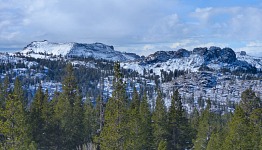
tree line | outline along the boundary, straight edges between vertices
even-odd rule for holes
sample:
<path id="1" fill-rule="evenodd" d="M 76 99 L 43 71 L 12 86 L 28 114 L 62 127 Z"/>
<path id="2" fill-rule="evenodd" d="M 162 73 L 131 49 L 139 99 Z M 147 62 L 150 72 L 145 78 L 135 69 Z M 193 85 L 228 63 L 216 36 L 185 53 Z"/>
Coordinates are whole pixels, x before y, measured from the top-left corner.
<path id="1" fill-rule="evenodd" d="M 127 98 L 125 84 L 119 63 L 114 64 L 114 76 L 112 97 L 106 102 L 99 96 L 94 103 L 87 97 L 83 98 L 79 89 L 74 73 L 73 65 L 69 64 L 66 66 L 65 75 L 62 82 L 62 92 L 56 92 L 52 98 L 49 97 L 48 91 L 43 91 L 40 84 L 32 102 L 27 102 L 22 87 L 21 82 L 17 78 L 12 88 L 7 77 L 1 85 L 0 96 L 0 148 L 8 150 L 11 149 L 74 149 L 129 150 L 173 150 L 194 149 L 198 150 L 211 149 L 262 149 L 262 112 L 261 101 L 252 89 L 248 89 L 242 93 L 241 100 L 234 113 L 220 114 L 211 111 L 211 101 L 207 99 L 205 110 L 200 110 L 196 109 L 191 113 L 186 112 L 184 107 L 178 90 L 174 90 L 171 100 L 171 105 L 167 109 L 160 89 L 158 92 L 154 107 L 152 106 L 145 90 L 141 93 L 134 86 L 133 93 L 131 100 Z"/>

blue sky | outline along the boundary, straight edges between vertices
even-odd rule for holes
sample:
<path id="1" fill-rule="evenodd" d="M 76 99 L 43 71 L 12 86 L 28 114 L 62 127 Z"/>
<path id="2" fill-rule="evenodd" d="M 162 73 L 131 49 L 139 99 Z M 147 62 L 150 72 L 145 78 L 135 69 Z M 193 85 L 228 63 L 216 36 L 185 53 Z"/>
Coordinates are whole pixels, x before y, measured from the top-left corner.
<path id="1" fill-rule="evenodd" d="M 53 42 L 81 42 L 85 43 L 102 42 L 110 45 L 114 45 L 116 50 L 131 52 L 135 52 L 141 55 L 147 55 L 158 50 L 176 50 L 180 48 L 184 48 L 191 50 L 195 47 L 207 47 L 211 46 L 230 47 L 237 51 L 245 50 L 248 54 L 262 57 L 262 2 L 258 0 L 156 0 L 58 0 L 0 0 L 0 49 L 4 50 L 21 49 L 32 41 L 45 40 Z"/>

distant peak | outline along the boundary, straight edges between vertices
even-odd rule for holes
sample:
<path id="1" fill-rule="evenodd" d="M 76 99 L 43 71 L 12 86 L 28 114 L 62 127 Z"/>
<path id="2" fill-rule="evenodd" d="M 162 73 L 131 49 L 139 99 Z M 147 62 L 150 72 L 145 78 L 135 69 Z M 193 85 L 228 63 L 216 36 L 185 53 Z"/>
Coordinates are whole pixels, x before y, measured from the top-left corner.
<path id="1" fill-rule="evenodd" d="M 21 53 L 29 55 L 31 54 L 34 55 L 41 55 L 46 54 L 56 56 L 77 57 L 82 57 L 86 58 L 88 57 L 92 57 L 96 59 L 103 59 L 115 61 L 122 61 L 135 60 L 141 58 L 137 55 L 132 53 L 127 53 L 127 54 L 117 51 L 115 51 L 113 46 L 110 46 L 99 42 L 93 43 L 92 44 L 71 42 L 72 43 L 66 42 L 68 43 L 58 43 L 50 42 L 46 40 L 42 41 L 36 41 L 32 42 L 25 47 L 22 51 Z"/>
<path id="2" fill-rule="evenodd" d="M 244 56 L 247 55 L 245 51 L 241 51 L 240 54 L 240 55 Z"/>

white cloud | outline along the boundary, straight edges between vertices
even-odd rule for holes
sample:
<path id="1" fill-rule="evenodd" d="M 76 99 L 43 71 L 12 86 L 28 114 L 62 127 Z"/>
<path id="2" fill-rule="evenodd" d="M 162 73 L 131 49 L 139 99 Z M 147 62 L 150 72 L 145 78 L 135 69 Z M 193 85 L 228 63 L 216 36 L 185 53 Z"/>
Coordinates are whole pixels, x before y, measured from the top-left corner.
<path id="1" fill-rule="evenodd" d="M 253 41 L 251 42 L 250 42 L 245 46 L 250 47 L 262 47 L 262 42 L 258 41 Z"/>
<path id="2" fill-rule="evenodd" d="M 212 35 L 212 36 L 226 40 L 230 39 L 243 41 L 247 40 L 262 39 L 262 20 L 259 18 L 262 18 L 262 10 L 261 8 L 249 7 L 224 7 L 220 8 L 207 8 L 197 9 L 190 15 L 197 20 L 198 24 L 198 28 L 197 32 L 200 34 Z"/>
<path id="3" fill-rule="evenodd" d="M 192 40 L 188 39 L 184 40 L 183 40 L 173 43 L 172 43 L 170 47 L 174 49 L 176 49 L 188 47 L 188 45 L 192 44 L 194 42 Z"/>
<path id="4" fill-rule="evenodd" d="M 228 47 L 228 44 L 219 42 L 204 42 L 199 40 L 191 39 L 184 39 L 186 40 L 177 41 L 179 42 L 172 43 L 170 47 L 176 50 L 182 48 L 184 48 L 191 51 L 195 48 L 198 47 L 206 47 L 208 48 L 212 46 L 217 46 L 222 48 L 227 47 Z"/>
<path id="5" fill-rule="evenodd" d="M 244 46 L 237 48 L 238 51 L 246 51 L 247 53 L 248 54 L 253 56 L 262 57 L 262 41 L 251 41 L 249 42 Z"/>
<path id="6" fill-rule="evenodd" d="M 121 49 L 126 46 L 126 51 L 132 50 L 138 52 L 142 50 L 144 53 L 157 50 L 183 48 L 190 48 L 200 46 L 209 46 L 213 45 L 220 46 L 231 46 L 232 42 L 236 43 L 240 42 L 245 43 L 252 41 L 262 41 L 262 10 L 261 5 L 255 6 L 243 6 L 229 7 L 218 7 L 214 6 L 208 7 L 201 7 L 198 5 L 190 5 L 179 0 L 127 0 L 123 1 L 117 0 L 77 0 L 73 1 L 69 0 L 25 0 L 21 1 L 13 0 L 6 1 L 0 0 L 0 45 L 12 45 L 21 44 L 22 47 L 34 40 L 48 40 L 56 42 L 103 42 L 107 44 L 116 45 Z M 145 45 L 151 45 L 151 47 L 143 47 Z M 248 47 L 255 43 L 249 43 Z M 144 48 L 148 49 L 143 51 Z"/>

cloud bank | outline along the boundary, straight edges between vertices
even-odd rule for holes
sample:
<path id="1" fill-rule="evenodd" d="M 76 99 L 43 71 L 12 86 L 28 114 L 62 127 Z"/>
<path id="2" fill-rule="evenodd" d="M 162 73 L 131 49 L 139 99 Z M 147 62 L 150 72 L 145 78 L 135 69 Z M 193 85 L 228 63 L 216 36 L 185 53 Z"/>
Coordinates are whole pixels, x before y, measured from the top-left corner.
<path id="1" fill-rule="evenodd" d="M 124 51 L 129 51 L 140 52 L 145 55 L 158 50 L 169 50 L 181 48 L 186 48 L 190 49 L 201 46 L 226 46 L 234 48 L 236 51 L 245 50 L 249 53 L 254 55 L 258 54 L 262 55 L 260 51 L 262 47 L 262 6 L 260 2 L 251 0 L 249 2 L 233 0 L 229 3 L 224 0 L 214 3 L 201 0 L 198 3 L 192 0 L 187 1 L 177 0 L 122 0 L 77 0 L 73 1 L 67 0 L 25 0 L 21 1 L 15 0 L 0 0 L 0 47 L 21 48 L 30 42 L 36 40 L 47 40 L 57 42 L 102 42 L 108 44 L 115 45 L 116 49 Z"/>

